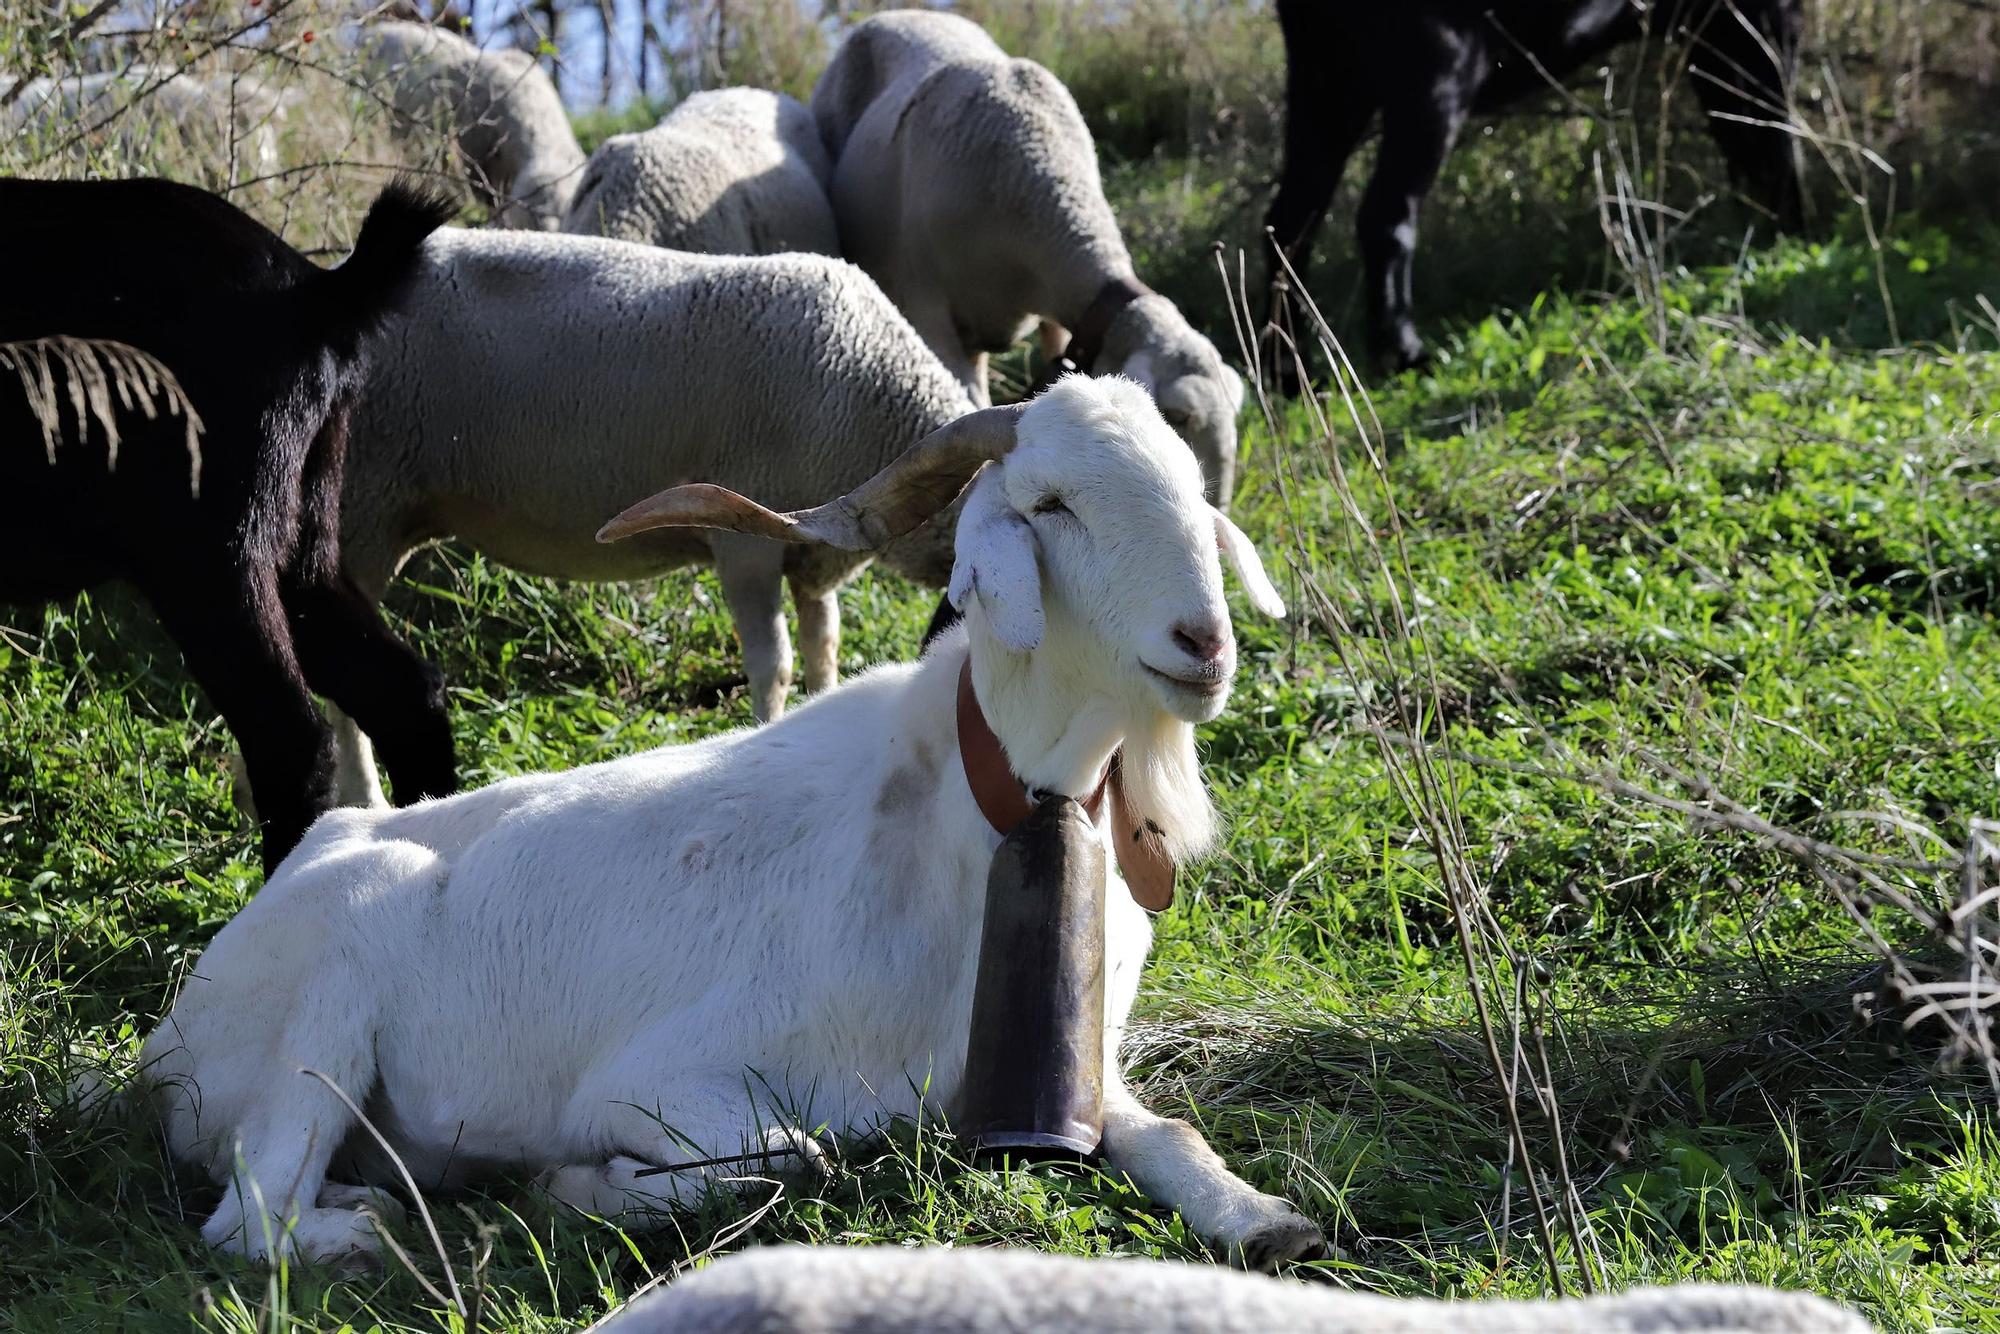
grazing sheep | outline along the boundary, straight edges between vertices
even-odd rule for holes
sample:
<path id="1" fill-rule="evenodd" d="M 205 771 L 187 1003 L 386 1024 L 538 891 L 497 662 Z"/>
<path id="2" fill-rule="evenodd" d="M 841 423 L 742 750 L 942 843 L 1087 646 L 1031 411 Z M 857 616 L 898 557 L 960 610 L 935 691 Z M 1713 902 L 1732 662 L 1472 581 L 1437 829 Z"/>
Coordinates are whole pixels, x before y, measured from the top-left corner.
<path id="1" fill-rule="evenodd" d="M 10 105 L 0 108 L 0 136 L 33 135 L 39 148 L 54 149 L 81 132 L 88 142 L 102 135 L 129 155 L 155 143 L 161 123 L 170 126 L 191 160 L 224 163 L 232 178 L 269 176 L 282 167 L 277 135 L 292 100 L 253 75 L 202 74 L 171 66 L 134 63 L 118 70 L 31 79 Z"/>
<path id="2" fill-rule="evenodd" d="M 373 203 L 348 262 L 323 272 L 245 214 L 202 190 L 162 181 L 60 182 L 0 180 L 0 246 L 16 258 L 0 308 L 0 342 L 24 344 L 8 357 L 21 374 L 0 376 L 0 505 L 0 601 L 31 602 L 66 597 L 105 580 L 129 580 L 143 592 L 240 743 L 264 827 L 264 866 L 272 871 L 333 798 L 334 740 L 311 695 L 321 692 L 381 737 L 399 800 L 446 793 L 456 787 L 450 735 L 438 676 L 393 636 L 340 570 L 339 514 L 347 423 L 364 374 L 363 340 L 411 280 L 421 241 L 448 212 L 439 202 L 394 185 Z M 56 431 L 49 413 L 117 368 L 65 339 L 106 341 L 148 354 L 169 372 L 204 425 L 195 489 L 184 421 L 110 407 Z"/>
<path id="3" fill-rule="evenodd" d="M 632 1304 L 602 1326 L 606 1334 L 1033 1334 L 1061 1329 L 1106 1334 L 1601 1334 L 1873 1334 L 1867 1322 L 1817 1295 L 1752 1287 L 1699 1284 L 1634 1289 L 1617 1295 L 1562 1301 L 1400 1299 L 1265 1278 L 1185 1263 L 1059 1257 L 1021 1250 L 787 1246 L 756 1249 L 728 1257 Z"/>
<path id="4" fill-rule="evenodd" d="M 562 230 L 706 254 L 773 254 L 800 251 L 839 256 L 838 237 L 827 193 L 830 171 L 811 113 L 793 97 L 758 89 L 732 88 L 693 94 L 649 131 L 611 136 L 592 154 Z"/>
<path id="5" fill-rule="evenodd" d="M 1109 795 L 1093 816 L 1099 837 L 1156 869 L 1205 850 L 1215 825 L 1195 755 L 1193 726 L 1222 712 L 1237 663 L 1217 552 L 1227 555 L 1260 611 L 1283 612 L 1247 538 L 1202 498 L 1199 470 L 1136 383 L 1069 376 L 1024 408 L 985 409 L 941 427 L 850 493 L 810 511 L 780 516 L 715 485 L 680 486 L 636 505 L 604 527 L 610 553 L 685 526 L 875 550 L 942 509 L 969 483 L 951 585 L 966 622 L 918 663 L 881 667 L 769 725 L 561 773 L 523 777 L 409 810 L 332 812 L 259 896 L 216 936 L 142 1056 L 175 1158 L 205 1167 L 228 1189 L 202 1233 L 213 1244 L 253 1255 L 340 1256 L 379 1244 L 355 1201 L 390 1175 L 344 1105 L 308 1068 L 356 1096 L 419 1181 L 449 1184 L 502 1165 L 539 1172 L 556 1200 L 634 1223 L 742 1174 L 699 1162 L 653 1176 L 647 1169 L 740 1153 L 817 1160 L 816 1127 L 843 1138 L 951 1108 L 963 1071 L 990 861 L 1000 840 L 963 773 L 957 719 L 983 716 L 1015 781 L 1048 792 Z M 1151 937 L 1150 922 L 1118 876 L 1106 875 L 1105 1158 L 1239 1262 L 1263 1266 L 1316 1251 L 1321 1234 L 1287 1204 L 1236 1179 L 1191 1126 L 1144 1110 L 1118 1076 L 1115 1056 Z"/>
<path id="6" fill-rule="evenodd" d="M 868 271 L 981 404 L 986 402 L 986 354 L 1011 347 L 1038 317 L 1069 331 L 1068 357 L 1084 372 L 1123 373 L 1149 387 L 1169 422 L 1195 452 L 1212 501 L 1226 509 L 1232 494 L 1242 381 L 1172 304 L 1140 284 L 1101 186 L 1092 137 L 1067 89 L 1041 65 L 1008 57 L 976 24 L 950 14 L 900 10 L 871 18 L 850 30 L 815 90 L 812 105 L 823 140 L 834 159 L 832 198 L 844 255 Z"/>
<path id="7" fill-rule="evenodd" d="M 355 420 L 344 512 L 345 566 L 369 599 L 378 600 L 408 555 L 429 541 L 454 536 L 501 562 L 535 574 L 583 580 L 636 580 L 695 563 L 713 563 L 743 647 L 755 717 L 780 713 L 793 670 L 782 602 L 787 581 L 798 609 L 807 690 L 822 690 L 837 678 L 838 586 L 868 562 L 865 554 L 793 547 L 732 534 L 661 533 L 610 549 L 594 541 L 602 519 L 632 498 L 682 480 L 708 480 L 798 503 L 850 486 L 886 463 L 899 446 L 970 410 L 971 401 L 869 279 L 853 266 L 820 256 L 706 257 L 597 238 L 445 229 L 429 242 L 403 316 L 381 334 L 369 392 Z M 366 739 L 342 720 L 342 802 L 379 805 Z M 942 586 L 951 558 L 927 528 L 887 554 L 885 564 Z"/>
<path id="8" fill-rule="evenodd" d="M 490 204 L 500 227 L 557 230 L 569 208 L 585 161 L 554 84 L 530 54 L 512 49 L 483 50 L 457 34 L 421 23 L 391 21 L 364 26 L 361 46 L 391 80 L 391 96 L 400 119 L 420 126 L 442 122 L 454 135 L 478 193 Z"/>
<path id="9" fill-rule="evenodd" d="M 1411 0 L 1389 5 L 1340 5 L 1318 0 L 1277 0 L 1288 68 L 1284 168 L 1265 225 L 1301 277 L 1307 272 L 1313 240 L 1347 162 L 1379 109 L 1382 126 L 1380 150 L 1355 219 L 1365 269 L 1369 335 L 1377 359 L 1399 371 L 1429 360 L 1413 319 L 1411 284 L 1419 210 L 1467 118 L 1534 94 L 1614 47 L 1649 35 L 1678 35 L 1689 42 L 1692 81 L 1733 179 L 1759 193 L 1781 228 L 1800 224 L 1800 184 L 1791 136 L 1781 123 L 1802 27 L 1801 0 L 1468 0 Z"/>

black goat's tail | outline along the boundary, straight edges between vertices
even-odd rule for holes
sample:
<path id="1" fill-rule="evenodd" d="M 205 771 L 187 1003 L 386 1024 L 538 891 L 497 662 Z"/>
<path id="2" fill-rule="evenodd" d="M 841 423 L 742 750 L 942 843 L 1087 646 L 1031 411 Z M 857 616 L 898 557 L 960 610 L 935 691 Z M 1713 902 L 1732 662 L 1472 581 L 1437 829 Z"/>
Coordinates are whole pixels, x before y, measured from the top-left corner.
<path id="1" fill-rule="evenodd" d="M 387 186 L 370 206 L 350 256 L 335 269 L 324 271 L 314 287 L 325 336 L 338 345 L 351 346 L 374 329 L 395 309 L 417 271 L 422 242 L 456 213 L 455 205 L 443 195 L 400 179 Z"/>

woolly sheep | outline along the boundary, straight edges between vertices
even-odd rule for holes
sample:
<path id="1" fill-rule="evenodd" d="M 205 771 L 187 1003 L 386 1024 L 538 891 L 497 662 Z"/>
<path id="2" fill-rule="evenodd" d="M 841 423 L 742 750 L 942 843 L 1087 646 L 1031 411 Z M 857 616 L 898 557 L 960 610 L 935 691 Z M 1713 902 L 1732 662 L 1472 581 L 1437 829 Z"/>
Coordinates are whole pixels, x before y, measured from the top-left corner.
<path id="1" fill-rule="evenodd" d="M 830 169 L 810 112 L 794 98 L 760 89 L 732 88 L 693 94 L 651 130 L 609 137 L 591 156 L 562 230 L 708 254 L 773 254 L 800 250 L 838 256 L 838 237 L 827 193 Z"/>
<path id="2" fill-rule="evenodd" d="M 157 126 L 168 125 L 194 159 L 225 164 L 232 178 L 269 176 L 281 168 L 278 134 L 292 99 L 252 75 L 201 72 L 138 62 L 117 70 L 30 79 L 11 105 L 0 109 L 0 135 L 34 134 L 40 146 L 55 149 L 80 131 L 92 139 L 100 133 L 129 153 L 140 151 L 157 139 Z"/>
<path id="3" fill-rule="evenodd" d="M 633 1304 L 603 1325 L 604 1334 L 1035 1334 L 1056 1330 L 1088 1330 L 1095 1334 L 1637 1334 L 1872 1334 L 1866 1321 L 1815 1295 L 1741 1286 L 1687 1284 L 1570 1301 L 1445 1301 L 1393 1298 L 1269 1279 L 1184 1263 L 1085 1259 L 1011 1250 L 785 1246 L 759 1249 L 729 1257 Z"/>
<path id="4" fill-rule="evenodd" d="M 542 230 L 558 229 L 575 193 L 585 160 L 554 84 L 529 53 L 508 49 L 484 50 L 452 32 L 420 23 L 388 20 L 361 28 L 360 45 L 389 78 L 391 98 L 400 119 L 418 125 L 432 125 L 440 116 L 453 133 L 479 192 L 495 207 L 495 221 L 502 227 Z"/>
<path id="5" fill-rule="evenodd" d="M 989 863 L 999 842 L 961 773 L 956 702 L 970 688 L 1018 781 L 1044 791 L 1086 794 L 1121 756 L 1118 783 L 1096 817 L 1099 840 L 1151 830 L 1147 854 L 1185 860 L 1210 845 L 1215 819 L 1200 776 L 1192 729 L 1224 709 L 1236 663 L 1217 550 L 1227 555 L 1261 612 L 1283 612 L 1248 539 L 1202 498 L 1199 470 L 1136 383 L 1069 376 L 1027 406 L 973 412 L 930 434 L 872 479 L 819 509 L 781 516 L 718 486 L 678 486 L 607 523 L 608 554 L 693 524 L 855 550 L 877 549 L 945 506 L 969 482 L 951 586 L 966 620 L 918 663 L 880 667 L 771 724 L 561 773 L 522 777 L 410 809 L 334 811 L 208 948 L 141 1056 L 174 1158 L 204 1167 L 227 1189 L 202 1233 L 213 1244 L 253 1255 L 341 1256 L 380 1244 L 357 1202 L 391 1170 L 357 1135 L 353 1113 L 309 1069 L 360 1099 L 416 1179 L 448 1186 L 502 1165 L 536 1172 L 557 1201 L 634 1226 L 743 1174 L 694 1161 L 743 1152 L 818 1161 L 817 1132 L 864 1138 L 889 1121 L 948 1112 L 963 1073 Z M 1117 875 L 1107 873 L 1104 1153 L 1109 1163 L 1240 1263 L 1264 1266 L 1317 1251 L 1321 1234 L 1290 1206 L 1233 1176 L 1192 1126 L 1144 1110 L 1119 1077 L 1115 1057 L 1151 937 L 1150 922 Z"/>
<path id="6" fill-rule="evenodd" d="M 837 677 L 838 586 L 866 563 L 866 555 L 787 546 L 732 534 L 661 533 L 613 548 L 593 540 L 602 520 L 632 498 L 681 480 L 714 481 L 797 503 L 850 486 L 887 462 L 899 447 L 971 409 L 970 400 L 863 272 L 825 256 L 705 257 L 599 238 L 444 229 L 429 244 L 405 311 L 380 337 L 373 376 L 350 438 L 343 542 L 347 569 L 367 596 L 378 600 L 410 552 L 430 541 L 454 536 L 501 562 L 535 574 L 586 580 L 644 579 L 692 563 L 713 563 L 744 650 L 754 716 L 764 720 L 781 712 L 793 665 L 782 602 L 787 581 L 799 616 L 806 690 L 822 690 Z M 885 556 L 885 564 L 939 586 L 949 574 L 948 536 L 921 530 Z M 380 803 L 366 740 L 342 720 L 342 801 Z"/>
<path id="7" fill-rule="evenodd" d="M 944 12 L 900 11 L 875 16 L 850 30 L 816 89 L 811 106 L 834 164 L 832 198 L 844 255 L 867 270 L 980 402 L 986 402 L 986 355 L 1010 347 L 1038 317 L 1070 331 L 1070 354 L 1083 371 L 1124 373 L 1146 385 L 1201 464 L 1210 498 L 1226 509 L 1232 492 L 1243 382 L 1169 301 L 1140 285 L 1100 182 L 1092 137 L 1066 87 L 1038 63 L 1011 59 L 975 24 Z"/>

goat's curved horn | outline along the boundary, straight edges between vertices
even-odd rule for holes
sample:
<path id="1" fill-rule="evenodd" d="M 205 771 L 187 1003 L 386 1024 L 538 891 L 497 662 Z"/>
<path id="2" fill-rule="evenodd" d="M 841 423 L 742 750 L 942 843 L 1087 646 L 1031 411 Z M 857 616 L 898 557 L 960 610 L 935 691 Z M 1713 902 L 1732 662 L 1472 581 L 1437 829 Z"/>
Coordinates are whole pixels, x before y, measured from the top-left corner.
<path id="1" fill-rule="evenodd" d="M 1025 404 L 971 412 L 931 432 L 873 477 L 845 495 L 815 508 L 778 513 L 723 487 L 701 483 L 672 487 L 636 504 L 609 521 L 597 534 L 598 542 L 608 543 L 661 527 L 697 527 L 721 529 L 784 541 L 812 541 L 848 550 L 879 550 L 949 506 L 985 463 L 1004 456 L 1014 445 L 1016 424 Z"/>

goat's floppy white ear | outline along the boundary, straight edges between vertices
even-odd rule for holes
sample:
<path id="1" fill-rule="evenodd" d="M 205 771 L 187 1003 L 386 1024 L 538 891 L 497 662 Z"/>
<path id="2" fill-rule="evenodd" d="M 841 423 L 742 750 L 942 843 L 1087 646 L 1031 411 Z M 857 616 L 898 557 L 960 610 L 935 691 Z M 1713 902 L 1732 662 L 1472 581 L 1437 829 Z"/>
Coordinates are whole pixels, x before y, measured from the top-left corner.
<path id="1" fill-rule="evenodd" d="M 1284 603 L 1267 575 L 1259 555 L 1247 535 L 1224 514 L 1211 506 L 1219 548 L 1237 575 L 1255 609 L 1272 619 L 1283 619 L 1286 610 Z"/>
<path id="2" fill-rule="evenodd" d="M 1009 505 L 996 477 L 975 485 L 960 517 L 955 540 L 955 561 L 947 593 L 952 605 L 962 611 L 975 594 L 995 635 L 1007 646 L 1022 653 L 1038 647 L 1044 635 L 1044 616 L 1034 534 L 1029 522 Z"/>

